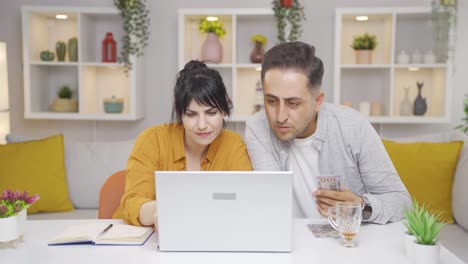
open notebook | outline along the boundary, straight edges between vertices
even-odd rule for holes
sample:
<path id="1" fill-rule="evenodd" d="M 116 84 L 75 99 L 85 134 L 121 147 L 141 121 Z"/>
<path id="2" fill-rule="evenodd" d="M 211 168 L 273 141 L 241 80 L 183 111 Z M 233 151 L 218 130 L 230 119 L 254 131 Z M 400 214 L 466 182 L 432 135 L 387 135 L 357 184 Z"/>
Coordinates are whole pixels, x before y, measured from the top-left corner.
<path id="1" fill-rule="evenodd" d="M 49 246 L 62 245 L 84 244 L 103 245 L 143 245 L 153 233 L 152 227 L 140 227 L 123 224 L 114 224 L 109 228 L 109 223 L 93 223 L 89 224 L 86 224 L 74 226 L 68 228 L 47 242 Z"/>

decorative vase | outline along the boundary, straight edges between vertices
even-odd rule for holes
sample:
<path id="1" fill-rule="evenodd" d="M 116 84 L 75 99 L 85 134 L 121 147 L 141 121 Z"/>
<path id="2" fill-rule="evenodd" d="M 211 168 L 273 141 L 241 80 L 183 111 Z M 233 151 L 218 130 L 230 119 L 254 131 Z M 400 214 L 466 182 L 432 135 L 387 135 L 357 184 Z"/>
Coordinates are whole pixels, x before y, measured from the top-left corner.
<path id="1" fill-rule="evenodd" d="M 72 99 L 58 98 L 59 99 L 55 99 L 53 103 L 50 105 L 50 109 L 51 109 L 56 112 L 77 112 L 78 110 L 78 102 L 76 99 Z"/>
<path id="2" fill-rule="evenodd" d="M 356 59 L 356 63 L 359 64 L 371 64 L 372 62 L 372 50 L 355 50 Z"/>
<path id="3" fill-rule="evenodd" d="M 405 50 L 401 50 L 397 57 L 397 63 L 400 64 L 408 64 L 409 62 L 409 55 L 407 54 Z"/>
<path id="4" fill-rule="evenodd" d="M 422 56 L 421 52 L 417 49 L 415 49 L 412 54 L 411 57 L 411 63 L 414 64 L 418 64 L 422 63 Z"/>
<path id="5" fill-rule="evenodd" d="M 436 58 L 433 52 L 431 51 L 433 50 L 429 50 L 429 52 L 428 50 L 424 56 L 423 60 L 425 64 L 434 64 L 436 62 Z"/>
<path id="6" fill-rule="evenodd" d="M 423 86 L 424 82 L 417 82 L 418 92 L 418 94 L 414 102 L 413 109 L 413 114 L 416 115 L 421 116 L 425 114 L 427 110 L 427 105 L 426 98 L 423 98 L 421 95 L 421 90 Z"/>
<path id="7" fill-rule="evenodd" d="M 254 48 L 251 53 L 250 56 L 250 61 L 253 63 L 260 63 L 263 61 L 264 53 L 264 49 L 262 43 L 257 41 L 255 44 Z"/>
<path id="8" fill-rule="evenodd" d="M 223 55 L 223 51 L 221 43 L 219 39 L 215 33 L 209 32 L 211 33 L 208 33 L 206 38 L 202 46 L 201 54 L 202 60 L 208 63 L 220 63 L 222 60 Z"/>
<path id="9" fill-rule="evenodd" d="M 65 60 L 66 50 L 66 46 L 65 42 L 61 41 L 58 41 L 56 44 L 56 48 L 57 60 L 63 62 Z"/>
<path id="10" fill-rule="evenodd" d="M 409 99 L 408 95 L 409 91 L 409 87 L 404 87 L 404 90 L 405 94 L 403 99 L 400 103 L 400 116 L 410 116 L 412 113 L 412 105 Z"/>
<path id="11" fill-rule="evenodd" d="M 74 62 L 78 61 L 78 42 L 76 37 L 73 37 L 68 40 L 68 48 L 69 60 Z"/>
<path id="12" fill-rule="evenodd" d="M 116 62 L 116 52 L 117 46 L 116 42 L 113 38 L 113 34 L 111 32 L 107 32 L 105 37 L 102 43 L 102 62 Z"/>
<path id="13" fill-rule="evenodd" d="M 4 218 L 0 218 L 0 242 L 8 242 L 12 243 L 19 238 L 24 234 L 27 216 L 27 211 L 28 210 L 24 209 L 15 216 Z"/>
<path id="14" fill-rule="evenodd" d="M 416 239 L 414 235 L 412 235 L 407 232 L 405 232 L 404 235 L 404 243 L 406 255 L 407 255 L 410 260 L 412 258 L 413 250 L 413 244 L 414 244 Z"/>
<path id="15" fill-rule="evenodd" d="M 440 262 L 440 245 L 441 244 L 437 243 L 434 245 L 423 245 L 419 244 L 414 241 L 412 246 L 411 247 L 412 252 L 411 255 L 412 263 L 417 264 L 439 264 Z"/>
<path id="16" fill-rule="evenodd" d="M 55 57 L 54 53 L 48 50 L 43 50 L 45 51 L 40 52 L 40 59 L 43 61 L 53 61 Z"/>
<path id="17" fill-rule="evenodd" d="M 293 0 L 280 0 L 280 6 L 285 8 L 289 8 L 292 7 Z"/>
<path id="18" fill-rule="evenodd" d="M 114 96 L 110 97 L 112 98 L 105 98 L 103 101 L 104 111 L 107 113 L 121 113 L 123 110 L 123 106 L 124 102 L 123 98 L 117 98 Z"/>

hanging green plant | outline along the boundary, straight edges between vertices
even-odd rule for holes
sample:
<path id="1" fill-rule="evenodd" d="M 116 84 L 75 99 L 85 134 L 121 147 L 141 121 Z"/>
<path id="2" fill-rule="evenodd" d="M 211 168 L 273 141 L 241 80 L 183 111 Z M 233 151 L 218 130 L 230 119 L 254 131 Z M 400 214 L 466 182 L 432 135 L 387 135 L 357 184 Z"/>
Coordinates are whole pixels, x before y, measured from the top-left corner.
<path id="1" fill-rule="evenodd" d="M 457 0 L 431 0 L 432 14 L 432 19 L 434 34 L 434 49 L 437 61 L 443 63 L 447 62 L 449 55 L 453 59 L 455 49 L 457 18 Z"/>
<path id="2" fill-rule="evenodd" d="M 131 57 L 134 56 L 138 57 L 143 56 L 145 47 L 147 46 L 149 37 L 149 25 L 150 23 L 149 12 L 146 8 L 146 0 L 114 0 L 114 5 L 119 9 L 123 22 L 123 28 L 126 33 L 122 39 L 122 44 L 121 53 L 118 61 L 125 64 L 126 71 L 132 70 L 132 64 Z"/>
<path id="3" fill-rule="evenodd" d="M 302 21 L 305 20 L 305 14 L 302 6 L 299 2 L 299 0 L 273 0 L 272 3 L 274 14 L 276 19 L 277 25 L 278 36 L 277 37 L 279 42 L 281 43 L 293 41 L 297 41 L 300 37 L 302 33 L 301 24 Z"/>

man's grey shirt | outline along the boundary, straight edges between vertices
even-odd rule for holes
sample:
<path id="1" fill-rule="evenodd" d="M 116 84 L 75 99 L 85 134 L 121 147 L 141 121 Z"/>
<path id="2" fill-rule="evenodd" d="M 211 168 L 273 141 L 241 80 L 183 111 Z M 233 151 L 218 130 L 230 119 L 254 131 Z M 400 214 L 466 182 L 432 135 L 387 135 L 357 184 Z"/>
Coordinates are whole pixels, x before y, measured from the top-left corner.
<path id="1" fill-rule="evenodd" d="M 404 216 L 405 209 L 411 206 L 411 199 L 408 192 L 397 173 L 386 151 L 380 138 L 372 126 L 363 115 L 351 108 L 339 105 L 324 103 L 319 109 L 316 131 L 312 136 L 314 146 L 319 150 L 319 169 L 322 175 L 343 175 L 346 188 L 363 197 L 371 204 L 373 211 L 368 221 L 382 224 L 401 220 Z M 265 113 L 263 111 L 256 114 L 246 122 L 245 141 L 252 165 L 255 170 L 270 171 L 287 171 L 290 151 L 290 142 L 279 140 L 269 126 Z"/>

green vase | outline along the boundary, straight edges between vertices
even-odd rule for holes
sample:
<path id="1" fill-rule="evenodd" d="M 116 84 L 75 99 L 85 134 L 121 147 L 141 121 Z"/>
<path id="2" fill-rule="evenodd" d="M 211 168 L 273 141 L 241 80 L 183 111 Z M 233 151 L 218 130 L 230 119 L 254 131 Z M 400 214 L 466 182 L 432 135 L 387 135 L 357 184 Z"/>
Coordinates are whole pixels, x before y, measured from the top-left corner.
<path id="1" fill-rule="evenodd" d="M 66 46 L 65 42 L 61 41 L 58 41 L 56 44 L 56 52 L 58 61 L 64 61 L 65 59 L 66 50 Z"/>
<path id="2" fill-rule="evenodd" d="M 69 60 L 74 62 L 78 61 L 78 42 L 76 37 L 73 37 L 68 40 L 68 48 Z"/>

